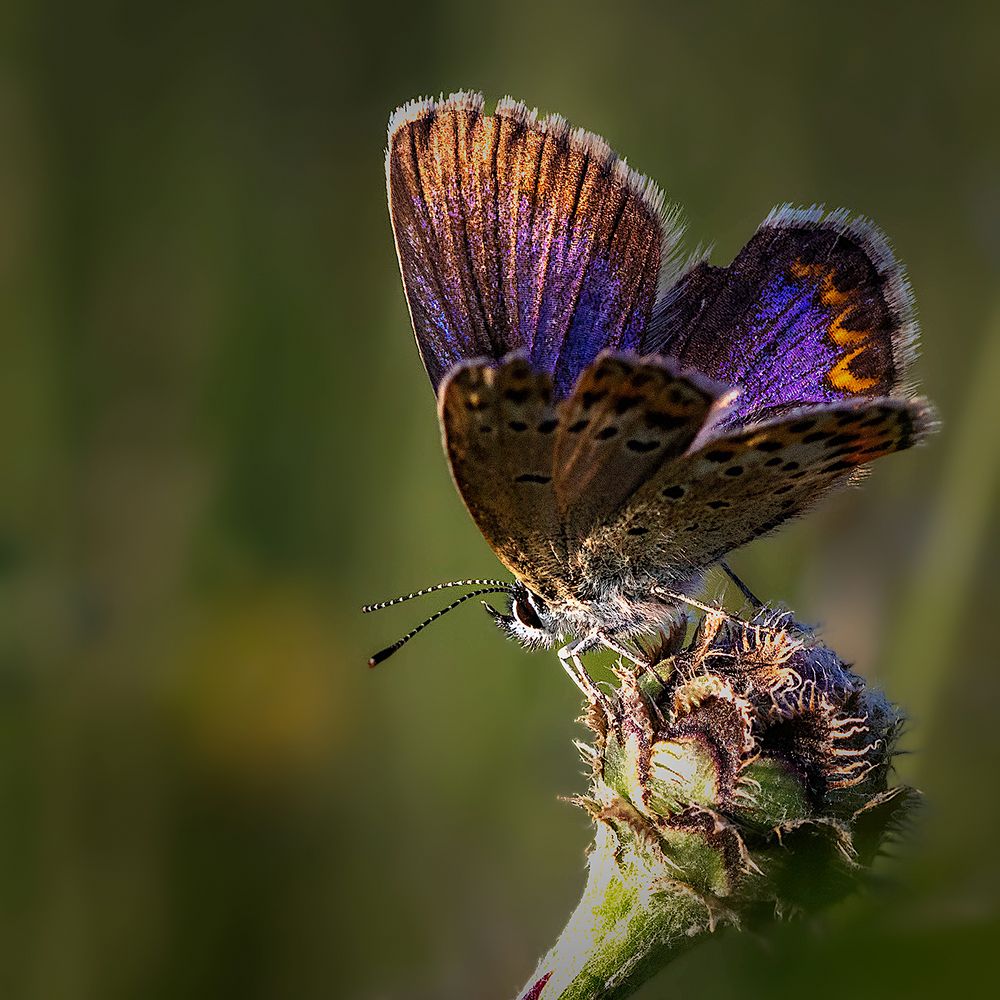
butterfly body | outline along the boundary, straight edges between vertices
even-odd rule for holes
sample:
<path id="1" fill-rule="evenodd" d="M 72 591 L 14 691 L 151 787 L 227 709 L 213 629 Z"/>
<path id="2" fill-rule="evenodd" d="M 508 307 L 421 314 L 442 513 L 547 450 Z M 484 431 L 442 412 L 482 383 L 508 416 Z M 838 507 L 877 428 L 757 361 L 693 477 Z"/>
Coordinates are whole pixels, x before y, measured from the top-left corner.
<path id="1" fill-rule="evenodd" d="M 905 373 L 915 351 L 916 327 L 904 277 L 877 229 L 840 213 L 783 209 L 773 213 L 729 267 L 675 265 L 679 231 L 652 184 L 625 166 L 602 140 L 506 100 L 488 117 L 477 95 L 458 94 L 442 102 L 418 102 L 401 109 L 391 122 L 386 175 L 397 250 L 417 343 L 437 396 L 444 446 L 455 483 L 471 515 L 515 580 L 509 613 L 492 612 L 499 625 L 529 646 L 571 639 L 572 655 L 600 643 L 614 650 L 677 619 L 678 596 L 695 592 L 705 572 L 731 550 L 769 532 L 852 479 L 874 459 L 919 441 L 934 424 L 931 408 L 905 388 Z"/>

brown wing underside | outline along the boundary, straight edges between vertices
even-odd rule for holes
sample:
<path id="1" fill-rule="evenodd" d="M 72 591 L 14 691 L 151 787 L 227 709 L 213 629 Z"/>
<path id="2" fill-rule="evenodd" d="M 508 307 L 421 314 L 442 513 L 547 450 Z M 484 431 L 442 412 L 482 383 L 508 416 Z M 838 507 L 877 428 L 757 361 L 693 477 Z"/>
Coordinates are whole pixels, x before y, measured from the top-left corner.
<path id="1" fill-rule="evenodd" d="M 553 405 L 550 377 L 536 372 L 520 357 L 500 364 L 472 363 L 458 368 L 441 386 L 440 411 L 445 447 L 457 487 L 480 530 L 506 566 L 531 589 L 550 599 L 571 600 L 599 575 L 681 580 L 719 560 L 727 553 L 800 514 L 875 458 L 910 447 L 930 429 L 934 418 L 926 402 L 885 399 L 806 408 L 782 418 L 714 437 L 698 434 L 714 417 L 721 397 L 705 381 L 676 374 L 663 362 L 611 356 L 602 357 L 584 373 L 569 399 Z"/>

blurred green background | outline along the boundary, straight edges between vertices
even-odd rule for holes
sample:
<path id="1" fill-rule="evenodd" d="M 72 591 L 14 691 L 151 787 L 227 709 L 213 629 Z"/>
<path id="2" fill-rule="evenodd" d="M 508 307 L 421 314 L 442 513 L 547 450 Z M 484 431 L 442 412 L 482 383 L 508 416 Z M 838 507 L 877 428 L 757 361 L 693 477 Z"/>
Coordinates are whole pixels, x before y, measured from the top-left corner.
<path id="1" fill-rule="evenodd" d="M 1000 895 L 997 620 L 1000 356 L 1000 78 L 995 4 L 579 3 L 557 7 L 521 0 L 494 7 L 438 0 L 407 9 L 348 3 L 135 4 L 8 0 L 0 12 L 0 994 L 5 998 L 506 998 L 514 995 L 578 898 L 590 830 L 583 813 L 558 799 L 584 786 L 575 750 L 577 697 L 554 659 L 506 644 L 475 605 L 456 613 L 375 673 L 365 656 L 409 628 L 425 605 L 361 617 L 360 604 L 439 580 L 497 573 L 498 565 L 459 504 L 440 452 L 433 401 L 412 342 L 384 201 L 383 150 L 387 115 L 408 98 L 461 86 L 514 95 L 604 135 L 687 209 L 690 245 L 711 240 L 725 263 L 776 202 L 844 204 L 879 221 L 910 270 L 925 334 L 918 376 L 943 413 L 944 429 L 929 447 L 881 462 L 868 483 L 733 560 L 753 588 L 826 625 L 828 640 L 913 715 L 900 775 L 925 790 L 928 808 L 874 890 L 826 915 L 755 937 L 726 934 L 687 955 L 641 996 L 915 996 L 972 986 L 993 967 Z"/>

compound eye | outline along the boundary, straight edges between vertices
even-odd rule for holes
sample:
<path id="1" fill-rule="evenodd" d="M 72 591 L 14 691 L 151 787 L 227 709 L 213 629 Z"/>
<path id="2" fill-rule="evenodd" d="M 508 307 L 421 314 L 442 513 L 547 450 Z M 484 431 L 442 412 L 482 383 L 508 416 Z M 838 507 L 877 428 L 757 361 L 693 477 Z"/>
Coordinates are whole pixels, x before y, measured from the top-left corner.
<path id="1" fill-rule="evenodd" d="M 543 630 L 543 625 L 536 611 L 527 598 L 518 597 L 513 603 L 512 612 L 519 623 L 528 628 L 539 630 Z"/>

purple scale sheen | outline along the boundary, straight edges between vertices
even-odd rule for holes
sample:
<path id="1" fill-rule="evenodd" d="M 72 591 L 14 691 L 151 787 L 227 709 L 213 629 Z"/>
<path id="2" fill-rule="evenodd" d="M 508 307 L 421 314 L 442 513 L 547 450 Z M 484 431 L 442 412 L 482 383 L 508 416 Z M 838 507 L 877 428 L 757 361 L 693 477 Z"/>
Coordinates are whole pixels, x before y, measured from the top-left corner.
<path id="1" fill-rule="evenodd" d="M 613 324 L 613 317 L 621 302 L 621 280 L 604 256 L 598 256 L 590 261 L 571 324 L 560 347 L 556 361 L 552 368 L 555 396 L 559 398 L 568 395 L 579 376 L 594 360 L 601 351 L 607 349 L 614 350 L 622 347 L 620 338 L 609 338 L 609 329 Z"/>
<path id="2" fill-rule="evenodd" d="M 545 279 L 546 291 L 542 299 L 538 323 L 538 332 L 532 347 L 532 364 L 550 372 L 555 371 L 577 296 L 586 272 L 590 247 L 588 241 L 579 237 L 575 225 L 565 226 L 553 237 Z"/>
<path id="3" fill-rule="evenodd" d="M 539 294 L 544 292 L 544 269 L 539 266 L 541 262 L 540 246 L 534 237 L 532 218 L 532 202 L 526 194 L 522 194 L 519 203 L 517 218 L 517 294 L 519 345 L 530 352 L 533 346 L 537 324 Z"/>
<path id="4" fill-rule="evenodd" d="M 716 377 L 740 390 L 727 423 L 745 422 L 762 413 L 800 404 L 835 401 L 841 397 L 825 389 L 824 376 L 837 361 L 837 352 L 828 335 L 829 315 L 815 300 L 815 290 L 811 285 L 777 277 L 762 290 L 759 307 L 735 336 L 727 338 L 728 352 L 720 360 Z"/>

